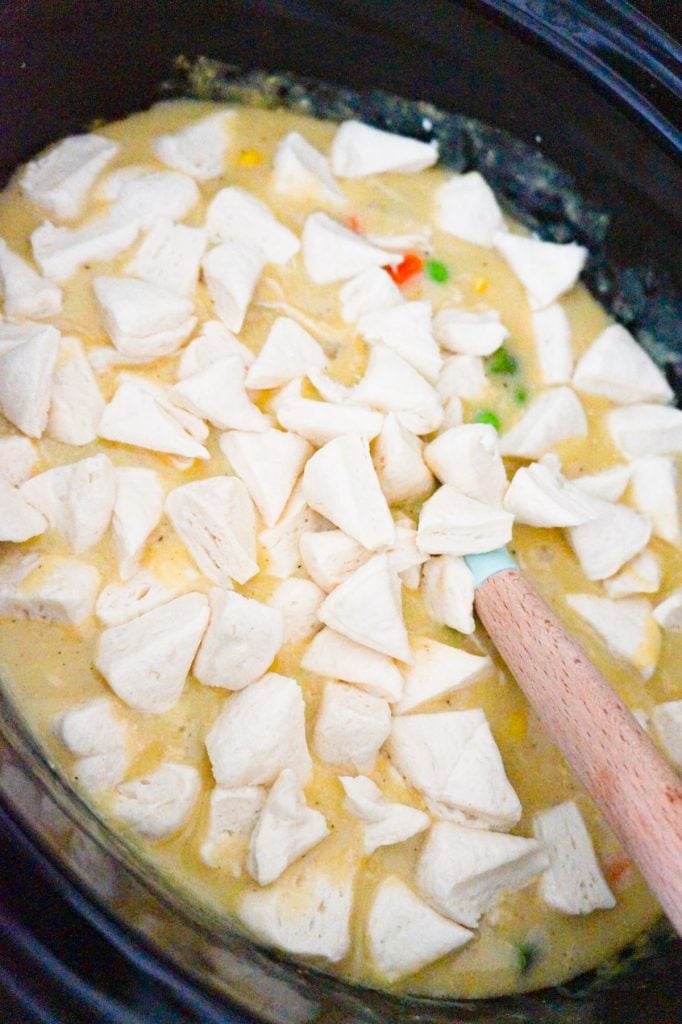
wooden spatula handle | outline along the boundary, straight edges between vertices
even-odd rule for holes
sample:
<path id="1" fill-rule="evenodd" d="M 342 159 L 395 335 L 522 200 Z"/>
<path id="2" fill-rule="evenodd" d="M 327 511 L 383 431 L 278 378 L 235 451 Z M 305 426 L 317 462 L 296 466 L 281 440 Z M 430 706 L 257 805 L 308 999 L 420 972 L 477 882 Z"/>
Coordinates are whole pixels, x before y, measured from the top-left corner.
<path id="1" fill-rule="evenodd" d="M 517 570 L 506 570 L 490 577 L 476 590 L 475 611 L 545 727 L 637 865 L 677 931 L 682 935 L 682 781 L 661 755 L 640 725 L 535 589 Z"/>

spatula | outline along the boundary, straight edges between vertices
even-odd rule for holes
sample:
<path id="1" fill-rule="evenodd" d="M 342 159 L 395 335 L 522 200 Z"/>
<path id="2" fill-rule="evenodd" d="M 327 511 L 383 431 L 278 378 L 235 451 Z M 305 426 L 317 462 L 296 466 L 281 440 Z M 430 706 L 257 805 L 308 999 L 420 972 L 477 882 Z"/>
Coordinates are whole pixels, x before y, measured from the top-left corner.
<path id="1" fill-rule="evenodd" d="M 465 558 L 476 582 L 475 608 L 479 618 L 546 729 L 638 867 L 678 933 L 682 934 L 682 780 L 660 754 L 651 739 L 536 590 L 522 574 L 506 548 Z"/>

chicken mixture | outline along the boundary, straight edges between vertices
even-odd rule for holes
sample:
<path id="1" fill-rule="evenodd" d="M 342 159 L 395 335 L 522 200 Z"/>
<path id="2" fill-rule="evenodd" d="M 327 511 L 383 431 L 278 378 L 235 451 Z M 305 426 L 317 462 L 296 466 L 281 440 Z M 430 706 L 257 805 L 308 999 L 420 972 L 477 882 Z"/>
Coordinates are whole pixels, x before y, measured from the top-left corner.
<path id="1" fill-rule="evenodd" d="M 22 168 L 0 197 L 0 670 L 4 687 L 51 759 L 104 820 L 179 888 L 262 942 L 358 983 L 417 993 L 479 997 L 556 983 L 605 960 L 650 925 L 659 913 L 638 874 L 549 741 L 473 617 L 473 581 L 464 556 L 507 545 L 669 758 L 682 768 L 682 584 L 676 458 L 682 450 L 682 419 L 664 375 L 624 327 L 611 321 L 579 281 L 586 249 L 533 238 L 507 218 L 483 176 L 438 166 L 438 146 L 351 121 L 336 125 L 289 112 L 172 102 L 61 142 Z"/>

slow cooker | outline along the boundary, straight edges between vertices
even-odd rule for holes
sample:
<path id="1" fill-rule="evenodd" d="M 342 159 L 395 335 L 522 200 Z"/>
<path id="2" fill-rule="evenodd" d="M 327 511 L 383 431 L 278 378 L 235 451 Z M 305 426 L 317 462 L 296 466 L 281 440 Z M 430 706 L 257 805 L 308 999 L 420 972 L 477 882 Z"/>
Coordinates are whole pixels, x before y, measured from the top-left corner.
<path id="1" fill-rule="evenodd" d="M 587 284 L 665 366 L 679 397 L 682 393 L 682 267 L 674 255 L 681 236 L 682 52 L 672 37 L 676 4 L 639 3 L 637 9 L 622 0 L 312 0 L 128 0 L 7 0 L 0 4 L 0 183 L 43 146 L 100 118 L 116 118 L 161 98 L 193 91 L 220 98 L 250 95 L 257 80 L 268 102 L 298 105 L 332 115 L 348 109 L 377 124 L 408 128 L 416 103 L 428 103 L 448 161 L 458 169 L 481 168 L 523 222 L 558 241 L 573 236 L 591 249 Z M 66 785 L 32 739 L 6 699 L 0 699 L 0 1022 L 115 1023 L 266 1022 L 274 1024 L 412 1022 L 423 1024 L 546 1022 L 557 1024 L 671 1024 L 682 1019 L 682 945 L 664 924 L 609 966 L 557 988 L 511 998 L 465 1002 L 407 999 L 352 987 L 260 947 L 202 913 L 137 861 Z"/>

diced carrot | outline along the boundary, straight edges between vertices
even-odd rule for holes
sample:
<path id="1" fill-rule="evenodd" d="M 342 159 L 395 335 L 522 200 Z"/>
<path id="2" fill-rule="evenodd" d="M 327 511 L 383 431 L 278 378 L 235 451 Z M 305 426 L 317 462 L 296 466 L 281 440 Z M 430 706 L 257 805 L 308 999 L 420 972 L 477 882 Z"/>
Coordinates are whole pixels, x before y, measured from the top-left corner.
<path id="1" fill-rule="evenodd" d="M 398 264 L 394 266 L 388 266 L 384 268 L 388 273 L 396 284 L 400 286 L 404 284 L 413 277 L 422 272 L 424 268 L 424 261 L 422 257 L 415 253 L 409 253 L 406 254 L 402 261 Z"/>
<path id="2" fill-rule="evenodd" d="M 633 866 L 631 861 L 625 853 L 621 852 L 607 859 L 604 863 L 604 875 L 608 884 L 613 890 L 618 891 L 626 888 L 630 881 L 631 870 Z"/>
<path id="3" fill-rule="evenodd" d="M 360 219 L 357 215 L 350 215 L 346 217 L 346 225 L 348 228 L 356 233 L 360 234 L 363 232 L 363 228 L 362 223 Z"/>

